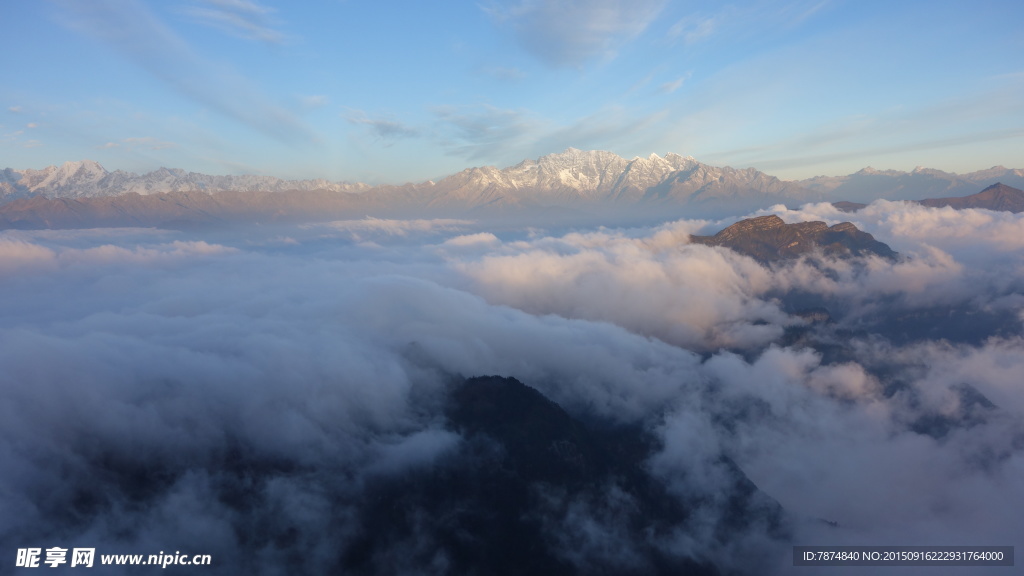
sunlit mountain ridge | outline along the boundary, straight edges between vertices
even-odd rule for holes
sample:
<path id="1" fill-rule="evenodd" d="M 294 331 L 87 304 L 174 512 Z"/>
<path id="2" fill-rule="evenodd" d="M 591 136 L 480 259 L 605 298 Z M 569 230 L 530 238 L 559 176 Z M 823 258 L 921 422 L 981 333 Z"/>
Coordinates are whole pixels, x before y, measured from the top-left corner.
<path id="1" fill-rule="evenodd" d="M 752 168 L 715 167 L 675 153 L 626 159 L 610 152 L 569 149 L 501 169 L 491 166 L 469 168 L 438 181 L 376 186 L 319 179 L 287 180 L 262 175 L 214 176 L 165 168 L 140 175 L 119 170 L 111 172 L 92 160 L 71 162 L 38 170 L 4 170 L 0 176 L 0 227 L 28 229 L 139 225 L 166 227 L 205 225 L 229 222 L 318 220 L 371 216 L 395 217 L 442 216 L 473 217 L 524 215 L 560 221 L 596 215 L 677 217 L 682 216 L 721 216 L 751 212 L 777 204 L 793 206 L 816 201 L 855 201 L 919 199 L 968 195 L 995 184 L 1024 187 L 1024 170 L 997 167 L 962 175 L 920 168 L 912 172 L 864 170 L 844 177 L 818 177 L 802 181 L 785 181 Z M 976 203 L 973 207 L 1001 209 Z"/>

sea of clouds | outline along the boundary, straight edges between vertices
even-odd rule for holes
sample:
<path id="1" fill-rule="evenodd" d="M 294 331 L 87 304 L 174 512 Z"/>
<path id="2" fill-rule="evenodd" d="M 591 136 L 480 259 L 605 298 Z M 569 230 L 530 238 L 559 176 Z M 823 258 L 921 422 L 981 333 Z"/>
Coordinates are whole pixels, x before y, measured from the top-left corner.
<path id="1" fill-rule="evenodd" d="M 1024 498 L 1024 215 L 878 202 L 852 215 L 822 204 L 768 210 L 788 221 L 851 221 L 902 254 L 900 259 L 833 260 L 820 255 L 766 266 L 728 250 L 687 243 L 690 233 L 710 234 L 731 223 L 681 220 L 644 228 L 564 230 L 518 228 L 468 220 L 362 220 L 199 233 L 146 229 L 1 232 L 0 250 L 0 562 L 13 566 L 15 548 L 95 546 L 100 552 L 148 554 L 178 550 L 215 556 L 209 573 L 318 571 L 336 561 L 338 548 L 359 529 L 350 507 L 374 479 L 424 467 L 459 448 L 460 436 L 446 428 L 438 407 L 451 376 L 510 375 L 539 390 L 574 415 L 642 425 L 660 440 L 648 469 L 682 495 L 714 498 L 721 478 L 717 457 L 724 453 L 788 513 L 790 537 L 783 542 L 754 532 L 727 541 L 692 531 L 660 544 L 741 573 L 789 573 L 792 544 L 923 545 L 1022 545 Z M 888 337 L 878 321 L 938 307 L 1000 317 L 1014 327 L 980 339 Z M 833 320 L 813 326 L 786 302 L 793 292 L 826 304 Z M 594 534 L 600 520 L 581 512 L 578 524 Z M 785 340 L 800 329 L 811 339 Z"/>

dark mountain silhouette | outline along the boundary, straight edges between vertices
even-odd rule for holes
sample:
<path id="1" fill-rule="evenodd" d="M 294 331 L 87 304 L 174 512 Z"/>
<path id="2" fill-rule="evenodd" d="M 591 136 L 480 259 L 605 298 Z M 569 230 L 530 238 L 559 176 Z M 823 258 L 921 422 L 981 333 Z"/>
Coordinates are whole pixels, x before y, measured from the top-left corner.
<path id="1" fill-rule="evenodd" d="M 691 242 L 704 245 L 726 247 L 756 259 L 762 263 L 797 257 L 820 248 L 828 255 L 849 256 L 860 256 L 872 254 L 889 258 L 895 257 L 896 253 L 887 245 L 874 239 L 872 235 L 858 229 L 851 223 L 845 222 L 829 227 L 826 223 L 818 221 L 787 224 L 778 216 L 770 215 L 743 220 L 724 229 L 713 236 L 691 236 Z"/>
<path id="2" fill-rule="evenodd" d="M 424 567 L 442 557 L 448 574 L 718 574 L 716 567 L 656 544 L 678 530 L 707 530 L 691 522 L 691 511 L 702 502 L 686 502 L 669 492 L 669 487 L 649 473 L 645 461 L 658 447 L 641 428 L 584 425 L 535 390 L 509 377 L 470 378 L 453 388 L 446 412 L 449 427 L 460 433 L 464 441 L 458 452 L 432 469 L 380 482 L 370 488 L 361 512 L 363 535 L 342 554 L 346 574 L 401 573 L 404 567 Z M 740 531 L 764 525 L 778 538 L 783 513 L 779 505 L 759 491 L 733 463 L 723 457 L 720 464 L 729 472 L 728 480 L 716 488 L 723 495 L 718 524 L 707 537 L 723 542 Z M 615 540 L 610 548 L 586 549 L 588 537 L 580 531 L 603 532 Z M 433 545 L 420 551 L 405 544 L 425 539 Z"/>
<path id="3" fill-rule="evenodd" d="M 1016 213 L 1024 212 L 1024 191 L 1001 183 L 996 183 L 977 193 L 966 196 L 956 197 L 932 198 L 914 201 L 920 204 L 930 207 L 944 207 L 948 206 L 957 209 L 975 208 Z M 867 204 L 847 201 L 832 202 L 835 207 L 844 212 L 855 212 L 867 206 Z"/>
<path id="4" fill-rule="evenodd" d="M 832 205 L 838 209 L 843 212 L 850 213 L 856 212 L 866 207 L 867 204 L 855 202 L 845 201 L 832 202 Z"/>
<path id="5" fill-rule="evenodd" d="M 949 206 L 956 209 L 977 208 L 1018 213 L 1024 211 L 1024 191 L 1000 183 L 996 183 L 975 194 L 969 196 L 927 199 L 918 201 L 920 204 L 931 207 L 940 207 Z"/>

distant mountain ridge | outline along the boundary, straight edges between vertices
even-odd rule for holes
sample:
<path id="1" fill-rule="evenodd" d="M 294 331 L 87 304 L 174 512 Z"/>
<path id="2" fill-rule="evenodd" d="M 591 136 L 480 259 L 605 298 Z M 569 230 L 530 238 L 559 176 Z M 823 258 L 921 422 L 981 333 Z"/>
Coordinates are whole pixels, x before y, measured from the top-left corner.
<path id="1" fill-rule="evenodd" d="M 436 182 L 371 187 L 362 183 L 334 182 L 326 180 L 284 180 L 267 176 L 214 176 L 165 168 L 141 175 L 120 171 L 110 172 L 94 161 L 68 162 L 38 170 L 5 170 L 0 173 L 0 197 L 10 200 L 26 197 L 67 198 L 91 198 L 136 193 L 141 195 L 200 191 L 214 194 L 225 191 L 248 191 L 271 192 L 322 190 L 359 193 L 371 191 L 382 199 L 418 202 L 431 207 L 454 206 L 473 208 L 501 206 L 549 205 L 568 206 L 597 202 L 630 203 L 705 203 L 720 200 L 747 201 L 816 200 L 816 194 L 753 169 L 740 170 L 703 164 L 692 158 L 670 153 L 663 158 L 655 154 L 628 160 L 606 151 L 585 151 L 569 148 L 563 152 L 544 156 L 502 169 L 491 166 L 469 168 Z"/>
<path id="2" fill-rule="evenodd" d="M 184 192 L 199 191 L 213 193 L 224 191 L 258 191 L 279 192 L 295 190 L 328 190 L 336 192 L 358 192 L 370 189 L 369 185 L 359 183 L 333 182 L 323 179 L 299 180 L 284 180 L 270 176 L 248 175 L 230 175 L 214 176 L 177 169 L 163 168 L 141 175 L 119 170 L 111 172 L 93 160 L 83 160 L 37 170 L 28 169 L 19 171 L 8 168 L 0 172 L 0 198 L 10 199 L 39 196 L 50 198 L 88 198 L 136 193 L 143 195 L 172 192 Z"/>
<path id="3" fill-rule="evenodd" d="M 866 195 L 865 186 L 873 190 L 871 198 L 897 199 L 922 187 L 931 189 L 976 192 L 978 183 L 996 177 L 1024 184 L 1024 171 L 999 168 L 963 175 L 920 169 L 910 173 L 866 169 L 847 177 L 819 177 L 803 181 L 784 181 L 751 168 L 714 167 L 677 154 L 626 159 L 610 152 L 569 149 L 501 169 L 491 166 L 469 168 L 435 182 L 375 186 L 324 180 L 284 180 L 268 176 L 214 176 L 165 168 L 140 175 L 119 170 L 110 172 L 94 161 L 71 162 L 38 170 L 0 170 L 0 228 L 68 228 L 110 226 L 182 226 L 251 221 L 323 220 L 368 216 L 401 217 L 449 216 L 482 217 L 515 214 L 552 219 L 603 215 L 621 220 L 630 217 L 720 216 L 766 208 L 774 204 L 795 205 L 832 198 L 855 199 Z M 854 191 L 853 197 L 839 196 Z"/>
<path id="4" fill-rule="evenodd" d="M 947 198 L 936 198 L 920 200 L 920 204 L 931 207 L 940 207 L 949 206 L 957 209 L 970 208 L 981 208 L 999 211 L 1007 211 L 1015 213 L 1024 212 L 1024 191 L 1004 184 L 1000 182 L 992 185 L 977 193 L 968 196 Z"/>
<path id="5" fill-rule="evenodd" d="M 899 200 L 919 200 L 925 198 L 957 197 L 973 194 L 984 188 L 999 183 L 1018 188 L 1024 188 L 1024 170 L 996 166 L 991 168 L 964 174 L 956 174 L 933 169 L 918 168 L 910 172 L 890 170 L 881 171 L 868 167 L 848 176 L 821 176 L 801 181 L 801 185 L 811 191 L 826 195 L 830 198 L 858 203 L 869 203 L 876 199 Z"/>
<path id="6" fill-rule="evenodd" d="M 312 180 L 288 181 L 262 176 L 211 176 L 164 168 L 144 175 L 107 171 L 95 162 L 85 161 L 39 170 L 0 172 L 0 185 L 7 201 L 0 206 L 0 228 L 29 228 L 119 226 L 173 226 L 238 221 L 270 221 L 381 216 L 429 216 L 452 215 L 476 217 L 513 214 L 554 217 L 605 212 L 616 217 L 633 214 L 680 214 L 683 207 L 689 210 L 747 211 L 785 202 L 798 204 L 823 198 L 800 187 L 753 169 L 718 168 L 675 154 L 627 160 L 610 152 L 570 149 L 502 169 L 491 167 L 472 167 L 435 182 L 375 186 Z"/>
<path id="7" fill-rule="evenodd" d="M 996 183 L 975 194 L 958 197 L 932 198 L 913 200 L 913 202 L 930 207 L 951 207 L 955 209 L 965 209 L 972 208 L 1017 213 L 1024 212 L 1024 191 L 1001 183 Z M 867 206 L 867 204 L 847 201 L 832 202 L 835 207 L 844 212 L 855 212 Z"/>

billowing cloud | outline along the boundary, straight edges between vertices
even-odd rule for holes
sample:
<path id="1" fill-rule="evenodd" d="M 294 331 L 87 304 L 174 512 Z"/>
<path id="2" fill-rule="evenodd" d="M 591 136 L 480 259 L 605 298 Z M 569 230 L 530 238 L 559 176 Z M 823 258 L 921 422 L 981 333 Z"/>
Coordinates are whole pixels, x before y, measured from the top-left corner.
<path id="1" fill-rule="evenodd" d="M 869 307 L 894 317 L 938 301 L 947 308 L 1003 306 L 1003 315 L 1024 311 L 1020 266 L 985 274 L 984 262 L 947 247 L 924 250 L 954 222 L 927 229 L 899 223 L 913 207 L 878 203 L 864 227 L 916 251 L 902 260 L 833 261 L 821 255 L 768 267 L 732 252 L 687 243 L 688 235 L 714 224 L 687 220 L 651 228 L 581 231 L 557 235 L 486 227 L 483 223 L 458 220 L 358 220 L 284 230 L 231 232 L 188 234 L 152 230 L 7 232 L 0 239 L 0 440 L 0 545 L 6 550 L 42 543 L 146 554 L 171 549 L 215 555 L 211 573 L 284 569 L 319 573 L 338 568 L 338 552 L 356 544 L 367 487 L 432 469 L 462 453 L 465 440 L 441 416 L 447 383 L 462 376 L 493 374 L 519 378 L 585 421 L 639 427 L 652 436 L 655 451 L 644 470 L 691 512 L 686 523 L 666 532 L 634 529 L 637 502 L 615 482 L 594 493 L 537 490 L 537 522 L 558 557 L 582 569 L 594 563 L 641 570 L 651 549 L 689 557 L 740 573 L 788 573 L 792 544 L 1014 543 L 1022 537 L 1017 511 L 1024 507 L 1024 393 L 1019 385 L 1024 346 L 1020 330 L 967 343 L 926 337 L 899 343 L 864 318 Z M 766 512 L 722 538 L 715 531 L 737 469 L 761 489 L 747 507 Z M 785 297 L 798 291 L 833 306 L 831 321 L 806 320 Z M 1003 259 L 1020 253 L 1014 244 L 986 242 L 983 231 L 960 241 L 989 247 Z M 424 527 L 405 541 L 400 553 L 437 546 Z M 804 219 L 827 206 L 811 205 L 783 216 Z M 773 525 L 774 500 L 785 510 L 785 527 Z M 385 247 L 355 243 L 370 237 Z"/>
<path id="2" fill-rule="evenodd" d="M 325 228 L 349 234 L 351 239 L 358 241 L 368 238 L 383 236 L 395 236 L 404 237 L 410 234 L 423 235 L 463 230 L 475 224 L 472 220 L 454 219 L 420 219 L 412 220 L 384 219 L 372 217 L 368 217 L 358 220 L 341 220 L 315 225 L 309 225 L 305 228 L 316 230 Z"/>
<path id="3" fill-rule="evenodd" d="M 773 213 L 788 221 L 824 220 L 833 223 L 849 221 L 866 231 L 883 238 L 897 251 L 937 248 L 969 261 L 1015 258 L 1024 244 L 1021 239 L 1024 232 L 1024 215 L 979 209 L 930 208 L 911 202 L 894 202 L 879 200 L 854 213 L 841 212 L 829 203 L 808 204 L 795 211 L 781 206 L 775 206 L 758 214 Z"/>
<path id="4" fill-rule="evenodd" d="M 769 272 L 752 260 L 731 252 L 686 244 L 668 247 L 658 242 L 668 236 L 678 237 L 679 229 L 670 226 L 650 238 L 630 238 L 617 233 L 570 234 L 560 239 L 547 238 L 514 244 L 504 251 L 487 254 L 477 262 L 459 262 L 456 266 L 474 280 L 477 290 L 495 302 L 511 305 L 535 313 L 554 313 L 567 317 L 610 321 L 637 332 L 692 349 L 737 345 L 745 347 L 774 340 L 788 322 L 777 306 L 757 298 L 773 286 Z"/>
<path id="5" fill-rule="evenodd" d="M 51 266 L 55 263 L 56 256 L 54 252 L 48 248 L 31 243 L 7 238 L 0 238 L 0 269 L 9 274 L 13 274 L 27 268 L 45 268 Z"/>

